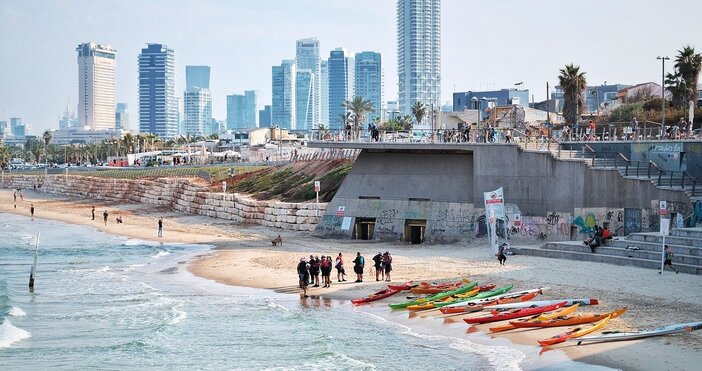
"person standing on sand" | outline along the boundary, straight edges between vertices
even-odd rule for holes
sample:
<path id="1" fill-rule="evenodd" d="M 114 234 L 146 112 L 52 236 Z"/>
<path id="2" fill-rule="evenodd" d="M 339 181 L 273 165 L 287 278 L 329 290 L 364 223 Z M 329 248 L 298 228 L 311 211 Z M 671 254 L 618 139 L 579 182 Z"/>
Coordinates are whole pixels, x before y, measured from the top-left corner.
<path id="1" fill-rule="evenodd" d="M 35 211 L 34 207 L 33 202 L 31 205 L 30 203 L 30 208 L 31 220 L 35 220 L 33 219 L 34 215 L 34 209 Z"/>
<path id="2" fill-rule="evenodd" d="M 307 293 L 307 289 L 308 283 L 310 277 L 309 272 L 309 264 L 307 264 L 306 260 L 303 256 L 298 264 L 297 269 L 299 280 L 299 287 L 303 290 L 303 294 L 306 299 L 308 297 Z"/>
<path id="3" fill-rule="evenodd" d="M 389 282 L 391 281 L 390 274 L 390 273 L 392 269 L 392 258 L 389 252 L 390 251 L 386 251 L 383 256 L 383 264 L 386 278 L 385 281 Z"/>
<path id="4" fill-rule="evenodd" d="M 106 226 L 108 218 L 109 215 L 107 210 L 105 210 L 103 214 L 104 224 Z"/>
<path id="5" fill-rule="evenodd" d="M 23 202 L 24 200 L 23 192 L 24 191 L 20 190 L 20 201 Z"/>
<path id="6" fill-rule="evenodd" d="M 17 192 L 16 191 L 13 193 L 14 205 L 15 210 L 16 208 L 17 196 Z"/>
<path id="7" fill-rule="evenodd" d="M 384 275 L 384 271 L 382 265 L 382 259 L 383 257 L 381 252 L 378 252 L 372 259 L 374 262 L 375 273 L 376 277 L 376 281 L 380 281 L 381 276 L 383 281 L 385 279 Z"/>
<path id="8" fill-rule="evenodd" d="M 158 237 L 161 238 L 162 238 L 163 234 L 163 220 L 161 216 L 158 220 Z"/>
<path id="9" fill-rule="evenodd" d="M 331 282 L 330 279 L 330 275 L 332 268 L 332 264 L 331 257 L 329 257 L 322 255 L 321 261 L 320 263 L 320 267 L 322 275 L 323 287 L 325 288 L 330 287 Z"/>
<path id="10" fill-rule="evenodd" d="M 664 265 L 664 270 L 666 266 L 668 266 L 675 271 L 676 275 L 680 272 L 672 265 L 672 260 L 674 256 L 672 249 L 667 245 L 664 245 L 664 252 L 665 256 Z M 659 274 L 663 273 L 659 270 Z"/>
<path id="11" fill-rule="evenodd" d="M 501 266 L 505 265 L 506 259 L 505 251 L 507 243 L 503 243 L 498 249 L 497 255 L 498 259 L 499 262 Z"/>
<path id="12" fill-rule="evenodd" d="M 92 206 L 91 215 L 92 213 L 92 219 L 94 222 L 95 218 L 95 206 Z"/>
<path id="13" fill-rule="evenodd" d="M 339 254 L 336 259 L 336 263 L 335 266 L 337 270 L 337 276 L 338 282 L 346 281 L 344 275 L 345 277 L 345 272 L 343 264 L 343 258 L 342 253 L 339 253 Z"/>
<path id="14" fill-rule="evenodd" d="M 360 283 L 363 282 L 363 273 L 365 261 L 364 257 L 362 256 L 360 252 L 357 252 L 357 255 L 353 262 L 354 262 L 354 273 L 356 273 L 357 277 L 356 283 Z"/>

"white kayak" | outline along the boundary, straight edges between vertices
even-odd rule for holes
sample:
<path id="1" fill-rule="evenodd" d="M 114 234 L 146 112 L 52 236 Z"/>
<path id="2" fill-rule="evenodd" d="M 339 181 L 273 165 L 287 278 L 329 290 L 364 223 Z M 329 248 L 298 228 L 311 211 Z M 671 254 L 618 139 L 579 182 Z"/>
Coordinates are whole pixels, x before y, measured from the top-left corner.
<path id="1" fill-rule="evenodd" d="M 511 298 L 516 298 L 524 295 L 538 292 L 542 292 L 551 289 L 548 287 L 541 288 L 521 291 L 517 292 L 507 293 L 500 295 L 478 299 L 470 300 L 456 303 L 444 306 L 444 308 L 469 307 L 470 306 L 481 305 L 485 303 L 493 302 L 495 300 Z"/>
<path id="2" fill-rule="evenodd" d="M 559 299 L 557 300 L 550 300 L 530 301 L 514 303 L 500 304 L 488 306 L 485 306 L 485 310 L 519 309 L 526 308 L 534 307 L 547 306 L 563 302 L 567 302 L 563 306 L 570 306 L 576 304 L 580 304 L 581 306 L 590 305 L 598 305 L 599 303 L 597 299 Z"/>
<path id="3" fill-rule="evenodd" d="M 689 323 L 673 324 L 649 330 L 645 330 L 634 332 L 620 332 L 616 331 L 610 332 L 604 332 L 598 335 L 570 339 L 567 341 L 577 341 L 579 345 L 584 342 L 596 342 L 619 341 L 639 339 L 644 338 L 692 331 L 702 329 L 702 322 L 693 322 Z"/>

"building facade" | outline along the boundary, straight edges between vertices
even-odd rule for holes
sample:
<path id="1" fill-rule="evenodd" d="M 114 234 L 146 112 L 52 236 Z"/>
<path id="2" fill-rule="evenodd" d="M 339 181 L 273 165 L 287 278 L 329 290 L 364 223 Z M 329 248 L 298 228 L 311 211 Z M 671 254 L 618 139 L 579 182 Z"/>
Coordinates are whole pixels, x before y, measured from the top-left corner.
<path id="1" fill-rule="evenodd" d="M 320 123 L 321 102 L 321 70 L 320 47 L 317 37 L 297 40 L 296 45 L 296 62 L 298 70 L 307 70 L 311 71 L 313 84 L 311 91 L 312 99 L 306 105 L 311 109 L 312 117 L 311 122 L 306 129 L 311 129 Z"/>
<path id="2" fill-rule="evenodd" d="M 258 128 L 258 95 L 257 91 L 253 90 L 246 90 L 244 93 L 244 123 L 246 128 Z"/>
<path id="3" fill-rule="evenodd" d="M 78 117 L 80 126 L 88 127 L 92 130 L 105 130 L 114 128 L 115 104 L 115 82 L 116 50 L 109 46 L 90 42 L 81 44 L 75 49 L 78 53 L 77 61 L 79 68 L 78 78 L 79 82 Z"/>
<path id="4" fill-rule="evenodd" d="M 117 103 L 116 107 L 115 118 L 115 130 L 129 130 L 129 122 L 128 103 Z"/>
<path id="5" fill-rule="evenodd" d="M 175 55 L 173 50 L 162 44 L 147 44 L 147 47 L 142 49 L 138 58 L 139 74 L 139 132 L 144 133 L 150 133 L 166 138 L 173 138 L 179 134 L 179 124 L 178 101 L 175 91 Z"/>
<path id="6" fill-rule="evenodd" d="M 518 104 L 527 107 L 529 102 L 529 90 L 506 89 L 491 91 L 475 91 L 459 92 L 453 93 L 453 112 L 459 112 L 468 109 L 474 109 L 483 110 L 488 107 L 499 106 L 505 106 Z"/>
<path id="7" fill-rule="evenodd" d="M 212 134 L 212 115 L 211 94 L 209 89 L 194 87 L 184 92 L 184 128 L 186 136 L 208 136 Z"/>
<path id="8" fill-rule="evenodd" d="M 296 130 L 308 131 L 314 129 L 314 113 L 315 109 L 314 100 L 314 91 L 315 87 L 314 78 L 314 73 L 310 70 L 304 69 L 298 69 L 296 77 L 296 91 L 295 95 L 296 99 L 295 103 L 296 109 Z"/>
<path id="9" fill-rule="evenodd" d="M 10 119 L 10 131 L 13 136 L 21 138 L 26 136 L 26 125 L 23 124 L 21 118 L 13 117 L 11 118 Z"/>
<path id="10" fill-rule="evenodd" d="M 323 59 L 320 64 L 320 119 L 319 123 L 328 127 L 329 123 L 329 76 L 328 61 Z"/>
<path id="11" fill-rule="evenodd" d="M 377 117 L 382 119 L 383 85 L 383 76 L 381 58 L 381 53 L 366 51 L 355 54 L 355 96 L 360 96 L 369 101 L 373 104 L 374 111 L 369 113 L 366 118 L 365 124 L 372 123 Z"/>
<path id="12" fill-rule="evenodd" d="M 263 110 L 259 110 L 259 127 L 263 128 L 264 127 L 271 127 L 272 121 L 272 110 L 271 105 L 265 105 Z"/>
<path id="13" fill-rule="evenodd" d="M 272 125 L 287 129 L 294 130 L 296 125 L 296 109 L 295 105 L 296 101 L 295 92 L 296 94 L 296 81 L 297 69 L 294 60 L 283 60 L 280 66 L 272 66 Z"/>
<path id="14" fill-rule="evenodd" d="M 186 90 L 190 90 L 195 88 L 208 89 L 210 88 L 210 74 L 211 70 L 209 66 L 196 66 L 190 65 L 186 67 Z"/>
<path id="15" fill-rule="evenodd" d="M 353 99 L 354 94 L 355 74 L 355 69 L 354 54 L 349 50 L 342 48 L 338 48 L 330 52 L 330 56 L 328 61 L 329 75 L 329 129 L 336 130 L 342 128 L 341 118 L 347 111 L 343 106 L 345 101 Z"/>
<path id="16" fill-rule="evenodd" d="M 582 111 L 586 113 L 595 113 L 611 105 L 617 101 L 618 92 L 623 89 L 626 89 L 632 87 L 631 85 L 617 84 L 613 84 L 609 85 L 605 84 L 604 85 L 594 86 L 589 86 L 582 92 L 582 96 L 585 102 Z M 555 86 L 554 90 L 551 94 L 551 99 L 553 100 L 558 112 L 562 111 L 564 103 L 564 92 L 560 86 Z M 653 83 L 649 83 L 659 88 L 650 90 L 651 94 L 660 96 L 660 85 Z"/>
<path id="17" fill-rule="evenodd" d="M 227 113 L 226 126 L 228 130 L 234 130 L 244 128 L 246 127 L 245 122 L 245 96 L 239 94 L 227 95 Z"/>
<path id="18" fill-rule="evenodd" d="M 411 108 L 414 103 L 420 101 L 427 105 L 440 106 L 441 74 L 441 0 L 398 0 L 396 10 L 397 15 L 399 107 L 402 114 L 411 114 Z"/>

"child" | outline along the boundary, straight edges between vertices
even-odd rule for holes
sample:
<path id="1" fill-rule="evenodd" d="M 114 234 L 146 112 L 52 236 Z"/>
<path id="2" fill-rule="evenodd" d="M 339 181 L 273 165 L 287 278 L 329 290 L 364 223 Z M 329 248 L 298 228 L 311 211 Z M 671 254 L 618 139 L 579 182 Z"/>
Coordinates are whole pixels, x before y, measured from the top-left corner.
<path id="1" fill-rule="evenodd" d="M 679 272 L 672 264 L 672 259 L 674 255 L 672 251 L 668 245 L 664 245 L 664 251 L 665 257 L 664 264 L 664 268 L 665 270 L 665 266 L 670 266 L 669 267 L 674 270 L 677 275 Z M 659 274 L 663 273 L 659 270 Z"/>

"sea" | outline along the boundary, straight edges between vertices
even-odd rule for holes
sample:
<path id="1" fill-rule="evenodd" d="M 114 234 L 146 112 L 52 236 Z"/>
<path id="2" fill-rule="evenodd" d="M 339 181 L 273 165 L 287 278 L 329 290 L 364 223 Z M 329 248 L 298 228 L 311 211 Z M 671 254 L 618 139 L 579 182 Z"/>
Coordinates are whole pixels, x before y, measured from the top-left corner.
<path id="1" fill-rule="evenodd" d="M 571 361 L 559 350 L 540 355 L 537 347 L 515 345 L 504 339 L 496 340 L 467 332 L 464 325 L 445 325 L 442 320 L 409 318 L 406 313 L 390 311 L 384 302 L 355 308 L 350 302 L 323 298 L 300 299 L 299 295 L 224 285 L 194 276 L 187 271 L 187 263 L 211 250 L 214 246 L 150 242 L 108 235 L 90 227 L 0 213 L 0 370 L 138 370 L 151 369 L 184 370 L 391 370 L 438 368 L 446 370 L 597 369 L 601 368 Z M 39 233 L 38 260 L 34 291 L 28 289 L 29 274 L 34 258 Z M 291 262 L 291 280 L 296 279 L 295 262 Z"/>

